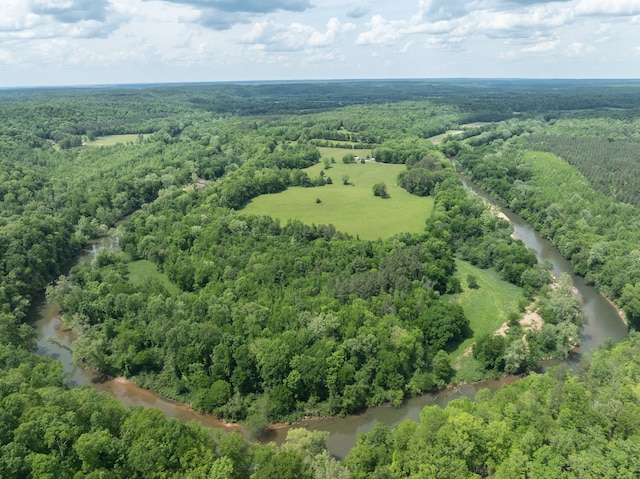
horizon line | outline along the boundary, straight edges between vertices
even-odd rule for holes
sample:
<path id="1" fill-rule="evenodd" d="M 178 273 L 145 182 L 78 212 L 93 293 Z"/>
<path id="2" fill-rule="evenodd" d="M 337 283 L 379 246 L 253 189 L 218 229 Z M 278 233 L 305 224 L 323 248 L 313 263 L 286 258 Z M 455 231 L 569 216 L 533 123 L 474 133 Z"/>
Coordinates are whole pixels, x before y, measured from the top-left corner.
<path id="1" fill-rule="evenodd" d="M 282 84 L 323 83 L 387 82 L 444 81 L 501 81 L 560 82 L 564 81 L 569 82 L 639 82 L 640 78 L 626 77 L 616 77 L 606 78 L 598 77 L 588 78 L 566 77 L 405 77 L 403 78 L 347 78 L 283 79 L 239 80 L 184 81 L 164 82 L 101 83 L 34 85 L 18 85 L 0 86 L 0 91 L 17 90 L 89 89 L 166 87 L 186 86 L 221 85 L 241 85 Z"/>

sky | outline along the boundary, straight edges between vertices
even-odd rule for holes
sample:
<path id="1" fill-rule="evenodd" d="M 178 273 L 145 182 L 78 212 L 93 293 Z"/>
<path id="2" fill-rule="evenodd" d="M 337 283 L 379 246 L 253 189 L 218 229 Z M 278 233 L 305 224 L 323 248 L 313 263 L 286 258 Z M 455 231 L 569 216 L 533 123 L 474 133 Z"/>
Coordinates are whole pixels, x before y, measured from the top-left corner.
<path id="1" fill-rule="evenodd" d="M 331 79 L 404 78 L 640 78 L 640 0 L 417 0 L 41 0 L 0 0 L 0 87 L 189 82 Z"/>

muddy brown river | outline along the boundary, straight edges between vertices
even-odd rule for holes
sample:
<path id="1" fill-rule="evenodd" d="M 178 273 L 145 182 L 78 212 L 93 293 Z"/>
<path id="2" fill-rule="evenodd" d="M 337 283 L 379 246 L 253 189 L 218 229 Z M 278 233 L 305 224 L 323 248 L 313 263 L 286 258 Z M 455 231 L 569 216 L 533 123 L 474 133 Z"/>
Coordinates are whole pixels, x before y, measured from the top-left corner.
<path id="1" fill-rule="evenodd" d="M 68 383 L 72 385 L 90 385 L 99 390 L 107 392 L 129 406 L 155 407 L 163 411 L 167 416 L 184 421 L 195 420 L 206 426 L 228 430 L 236 430 L 248 435 L 240 426 L 226 424 L 213 416 L 199 414 L 186 405 L 166 400 L 154 392 L 137 387 L 131 382 L 114 379 L 102 381 L 91 372 L 73 365 L 71 351 L 73 339 L 72 333 L 62 330 L 57 305 L 46 303 L 43 295 L 34 301 L 30 317 L 38 333 L 38 353 L 49 356 L 62 362 Z M 619 341 L 627 335 L 627 329 L 615 308 L 592 287 L 586 284 L 582 278 L 574 275 L 570 264 L 549 241 L 543 238 L 518 215 L 505 208 L 500 208 L 514 226 L 514 235 L 536 251 L 539 259 L 551 261 L 554 275 L 566 273 L 571 275 L 584 311 L 589 320 L 584 332 L 579 353 L 571 356 L 567 361 L 572 367 L 608 338 Z M 368 409 L 363 414 L 337 418 L 332 418 L 302 423 L 303 427 L 313 430 L 327 431 L 329 435 L 327 442 L 329 452 L 338 457 L 344 457 L 354 445 L 358 434 L 369 431 L 378 423 L 394 426 L 407 419 L 417 420 L 423 407 L 431 405 L 445 406 L 449 401 L 464 396 L 473 397 L 480 388 L 494 390 L 518 379 L 513 377 L 507 377 L 499 380 L 489 380 L 447 389 L 434 394 L 429 393 L 408 399 L 400 408 L 381 406 Z M 117 248 L 117 241 L 110 236 L 95 241 L 80 254 L 75 261 L 91 261 L 102 248 Z M 280 443 L 285 439 L 288 428 L 269 430 L 264 439 Z M 463 184 L 491 203 L 497 203 L 466 179 L 462 178 Z"/>

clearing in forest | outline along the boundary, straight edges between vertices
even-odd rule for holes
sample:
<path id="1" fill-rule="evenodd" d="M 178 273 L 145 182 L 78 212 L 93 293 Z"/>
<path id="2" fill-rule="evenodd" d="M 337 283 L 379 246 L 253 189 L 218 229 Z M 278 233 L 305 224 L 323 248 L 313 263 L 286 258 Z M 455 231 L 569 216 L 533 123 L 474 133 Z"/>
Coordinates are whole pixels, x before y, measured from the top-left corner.
<path id="1" fill-rule="evenodd" d="M 334 158 L 338 163 L 342 163 L 342 158 L 348 154 L 363 158 L 371 157 L 372 153 L 372 149 L 359 149 L 343 148 L 321 147 L 317 147 L 321 154 L 323 158 Z"/>
<path id="2" fill-rule="evenodd" d="M 481 379 L 484 374 L 476 369 L 477 365 L 473 357 L 463 357 L 464 352 L 469 349 L 478 338 L 486 334 L 493 334 L 507 321 L 510 313 L 518 311 L 518 303 L 523 297 L 522 289 L 502 279 L 499 273 L 493 269 L 481 269 L 465 261 L 456 260 L 457 270 L 456 275 L 460 281 L 463 291 L 458 294 L 446 296 L 450 301 L 461 306 L 470 322 L 470 327 L 473 332 L 473 337 L 462 342 L 452 354 L 452 359 L 459 361 L 460 369 L 457 374 L 461 380 L 470 381 Z M 478 287 L 470 288 L 467 281 L 469 275 L 475 277 Z"/>
<path id="3" fill-rule="evenodd" d="M 86 146 L 92 146 L 96 147 L 105 146 L 112 146 L 118 144 L 122 144 L 133 143 L 138 142 L 139 138 L 139 134 L 123 134 L 119 135 L 114 135 L 99 137 L 92 141 L 86 142 Z M 150 135 L 143 135 L 143 137 L 147 137 Z"/>
<path id="4" fill-rule="evenodd" d="M 326 170 L 321 162 L 305 170 L 311 178 L 317 178 L 322 171 L 326 177 L 330 177 L 333 184 L 317 187 L 293 187 L 281 193 L 261 196 L 252 200 L 242 212 L 249 214 L 267 214 L 284 222 L 290 219 L 296 219 L 308 224 L 333 224 L 337 230 L 365 239 L 387 238 L 401 232 L 418 233 L 424 231 L 426 218 L 432 213 L 434 202 L 432 197 L 420 197 L 412 195 L 397 185 L 397 177 L 400 172 L 405 170 L 405 166 L 370 162 L 366 163 L 344 164 L 336 158 L 337 162 Z M 388 198 L 384 199 L 373 196 L 373 185 L 381 182 L 385 183 L 389 194 Z M 348 176 L 347 185 L 342 180 Z"/>
<path id="5" fill-rule="evenodd" d="M 150 279 L 157 279 L 166 289 L 169 293 L 179 294 L 180 290 L 175 284 L 171 282 L 165 274 L 159 272 L 155 264 L 148 260 L 144 259 L 131 262 L 127 264 L 129 271 L 129 281 L 135 284 L 140 284 Z"/>
<path id="6" fill-rule="evenodd" d="M 437 145 L 441 144 L 444 139 L 449 136 L 455 136 L 464 132 L 464 130 L 449 130 L 444 133 L 430 137 L 427 139 L 430 141 L 435 145 Z"/>

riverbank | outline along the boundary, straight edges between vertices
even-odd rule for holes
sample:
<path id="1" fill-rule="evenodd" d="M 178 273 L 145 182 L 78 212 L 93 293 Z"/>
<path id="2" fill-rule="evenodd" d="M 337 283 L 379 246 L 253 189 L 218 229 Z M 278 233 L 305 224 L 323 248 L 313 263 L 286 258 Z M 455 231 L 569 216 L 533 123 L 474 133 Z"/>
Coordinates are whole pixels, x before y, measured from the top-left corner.
<path id="1" fill-rule="evenodd" d="M 610 304 L 610 306 L 616 310 L 620 319 L 624 324 L 627 328 L 629 327 L 628 320 L 626 316 L 626 313 L 609 298 L 605 295 L 601 293 L 600 293 L 605 300 Z"/>

